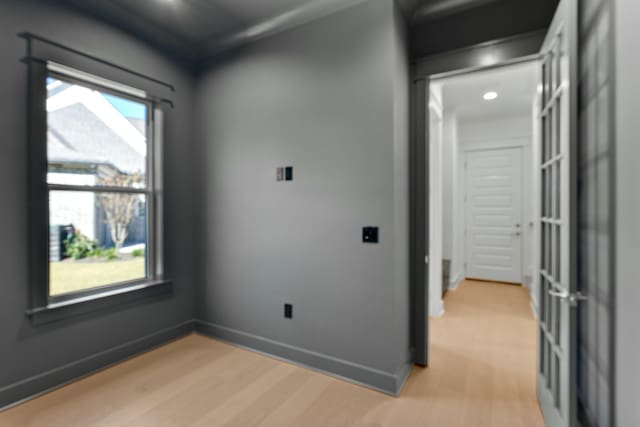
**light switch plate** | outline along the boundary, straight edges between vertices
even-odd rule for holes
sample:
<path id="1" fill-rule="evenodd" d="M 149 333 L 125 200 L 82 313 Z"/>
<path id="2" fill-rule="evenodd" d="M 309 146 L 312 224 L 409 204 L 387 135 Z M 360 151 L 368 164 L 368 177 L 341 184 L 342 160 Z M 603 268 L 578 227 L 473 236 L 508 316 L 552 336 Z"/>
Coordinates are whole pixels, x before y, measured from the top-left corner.
<path id="1" fill-rule="evenodd" d="M 363 243 L 378 243 L 379 235 L 378 237 L 379 231 L 378 227 L 375 227 L 369 226 L 367 227 L 363 227 L 363 233 L 362 237 Z"/>

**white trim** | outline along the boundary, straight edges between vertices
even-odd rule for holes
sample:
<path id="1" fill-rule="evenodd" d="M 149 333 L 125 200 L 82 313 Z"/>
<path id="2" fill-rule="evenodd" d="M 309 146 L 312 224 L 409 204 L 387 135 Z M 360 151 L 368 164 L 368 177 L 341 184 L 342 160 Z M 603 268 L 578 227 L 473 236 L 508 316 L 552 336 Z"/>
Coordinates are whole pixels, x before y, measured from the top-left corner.
<path id="1" fill-rule="evenodd" d="M 429 143 L 428 147 L 429 153 L 429 228 L 429 240 L 428 244 L 429 262 L 428 274 L 429 308 L 429 315 L 433 317 L 441 316 L 444 312 L 442 300 L 443 286 L 443 187 L 443 148 L 444 126 L 442 102 L 442 88 L 436 84 L 429 87 L 428 111 Z"/>
<path id="2" fill-rule="evenodd" d="M 462 147 L 462 151 L 466 152 L 471 151 L 484 151 L 509 148 L 522 148 L 530 146 L 531 137 L 526 137 L 522 137 L 505 139 L 487 143 L 482 140 L 460 140 L 460 146 Z"/>
<path id="3" fill-rule="evenodd" d="M 536 303 L 532 300 L 530 303 L 530 308 L 534 317 L 537 322 L 538 320 L 538 308 Z"/>
<path id="4" fill-rule="evenodd" d="M 432 111 L 441 119 L 443 118 L 443 108 L 435 101 L 433 100 L 429 102 L 429 109 Z"/>
<path id="5" fill-rule="evenodd" d="M 432 306 L 432 311 L 429 315 L 436 318 L 441 317 L 445 314 L 445 310 L 444 303 L 443 299 L 439 299 L 435 306 Z"/>
<path id="6" fill-rule="evenodd" d="M 465 280 L 465 276 L 462 272 L 458 272 L 450 279 L 449 283 L 448 290 L 457 290 L 461 283 Z"/>

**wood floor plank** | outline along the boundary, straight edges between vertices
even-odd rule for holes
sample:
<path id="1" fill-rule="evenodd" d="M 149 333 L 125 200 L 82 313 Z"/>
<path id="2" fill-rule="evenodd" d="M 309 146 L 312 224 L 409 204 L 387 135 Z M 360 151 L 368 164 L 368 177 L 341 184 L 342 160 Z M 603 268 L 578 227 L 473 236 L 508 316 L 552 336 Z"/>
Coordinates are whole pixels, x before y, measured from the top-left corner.
<path id="1" fill-rule="evenodd" d="M 430 366 L 426 368 L 414 367 L 400 397 L 396 398 L 313 371 L 198 335 L 191 335 L 139 356 L 18 406 L 0 413 L 0 427 L 85 427 L 118 426 L 141 427 L 238 426 L 319 426 L 540 427 L 544 425 L 536 397 L 536 323 L 531 313 L 527 289 L 516 286 L 483 282 L 465 281 L 458 290 L 446 293 L 445 316 L 430 320 Z"/>
<path id="2" fill-rule="evenodd" d="M 310 376 L 310 372 L 297 369 L 269 388 L 267 392 L 261 394 L 255 402 L 247 406 L 243 406 L 242 410 L 223 425 L 233 427 L 258 426 L 262 420 L 279 407 L 291 396 L 292 390 L 299 390 Z"/>
<path id="3" fill-rule="evenodd" d="M 276 408 L 257 425 L 264 427 L 291 426 L 295 425 L 294 421 L 303 413 L 307 410 L 310 405 L 318 399 L 333 382 L 337 380 L 325 375 L 313 372 L 310 372 L 304 384 L 294 393 L 290 393 L 288 397 L 280 406 Z"/>
<path id="4" fill-rule="evenodd" d="M 132 396 L 160 378 L 168 379 L 165 375 L 169 373 L 179 376 L 181 371 L 175 371 L 176 367 L 184 367 L 187 363 L 207 354 L 207 350 L 203 348 L 199 341 L 189 338 L 176 341 L 88 377 L 0 414 L 0 426 L 82 427 L 91 425 L 122 405 L 133 401 Z M 8 421 L 3 421 L 6 414 Z M 169 359 L 171 364 L 166 364 Z"/>
<path id="5" fill-rule="evenodd" d="M 285 363 L 281 363 L 268 370 L 264 371 L 252 382 L 244 388 L 230 397 L 224 404 L 208 412 L 193 425 L 195 427 L 205 427 L 213 425 L 224 425 L 242 412 L 252 406 L 255 402 L 266 394 L 270 392 L 274 384 L 280 381 L 300 368 Z"/>
<path id="6" fill-rule="evenodd" d="M 127 425 L 131 426 L 142 427 L 188 426 L 194 424 L 201 418 L 224 403 L 234 395 L 247 387 L 266 371 L 276 366 L 279 362 L 273 359 L 265 358 L 257 354 L 236 348 L 229 356 L 218 360 L 217 365 L 208 372 L 202 374 L 201 381 L 188 391 L 169 398 L 139 417 L 130 421 Z"/>

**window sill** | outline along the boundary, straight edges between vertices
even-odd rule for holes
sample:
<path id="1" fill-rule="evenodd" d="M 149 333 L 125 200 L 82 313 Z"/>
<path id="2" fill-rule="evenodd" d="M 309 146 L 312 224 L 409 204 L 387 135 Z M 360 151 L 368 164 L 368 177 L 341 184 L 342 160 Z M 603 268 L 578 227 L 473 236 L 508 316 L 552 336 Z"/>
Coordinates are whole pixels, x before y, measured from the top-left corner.
<path id="1" fill-rule="evenodd" d="M 110 309 L 114 307 L 132 303 L 144 299 L 170 294 L 172 291 L 172 281 L 164 279 L 133 284 L 124 288 L 113 289 L 87 296 L 83 296 L 59 302 L 51 303 L 45 306 L 28 309 L 25 314 L 30 318 L 32 323 L 36 325 L 48 323 L 98 311 Z"/>

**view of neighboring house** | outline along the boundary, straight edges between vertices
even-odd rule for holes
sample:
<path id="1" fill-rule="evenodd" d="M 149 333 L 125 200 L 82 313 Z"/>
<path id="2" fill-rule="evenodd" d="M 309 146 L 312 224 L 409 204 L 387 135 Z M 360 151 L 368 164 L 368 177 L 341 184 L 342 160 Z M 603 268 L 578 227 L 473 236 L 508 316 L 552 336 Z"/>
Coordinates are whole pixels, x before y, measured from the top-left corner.
<path id="1" fill-rule="evenodd" d="M 146 157 L 146 138 L 144 105 L 55 79 L 49 78 L 48 83 L 48 95 L 47 104 L 48 132 L 47 145 L 49 166 L 48 183 L 53 184 L 93 186 L 103 180 L 116 175 L 131 175 L 138 174 L 144 177 Z M 102 247 L 112 247 L 113 243 L 103 209 L 96 193 L 52 191 L 50 195 L 50 227 L 71 225 L 82 234 L 98 243 Z M 145 227 L 144 204 L 139 202 L 137 215 L 128 227 L 128 235 L 124 245 L 140 244 L 145 241 Z"/>

